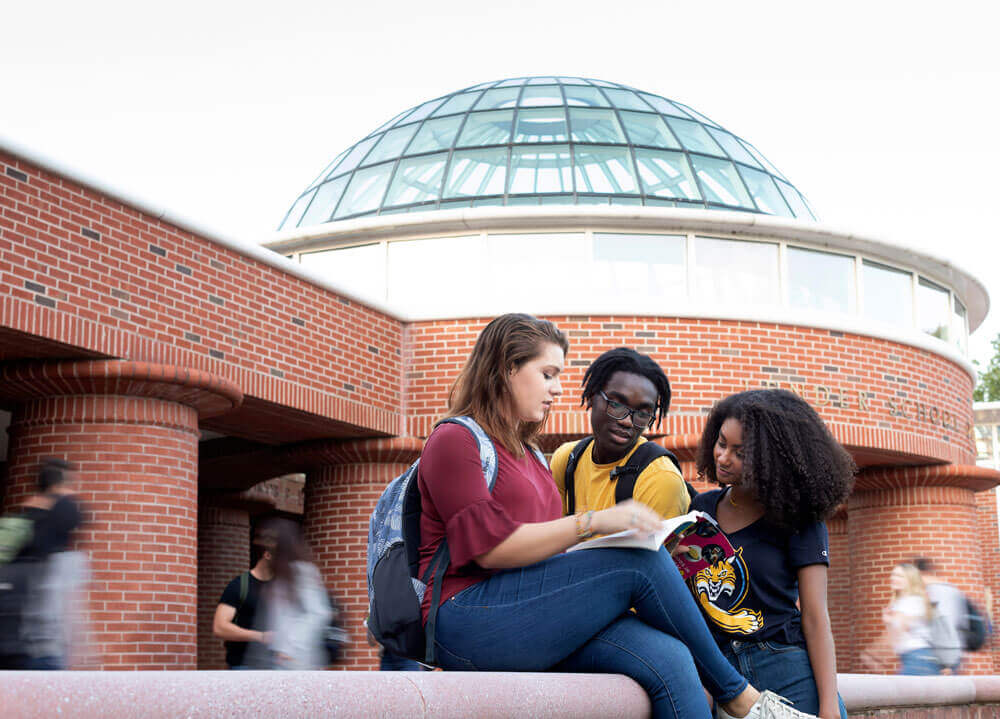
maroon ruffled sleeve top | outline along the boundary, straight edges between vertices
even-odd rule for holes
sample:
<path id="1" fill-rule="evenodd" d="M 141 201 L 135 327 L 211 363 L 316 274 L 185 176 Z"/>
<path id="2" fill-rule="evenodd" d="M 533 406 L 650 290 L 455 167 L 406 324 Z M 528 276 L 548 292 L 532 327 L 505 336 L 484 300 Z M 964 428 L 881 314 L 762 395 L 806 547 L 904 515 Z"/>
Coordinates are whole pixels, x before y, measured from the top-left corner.
<path id="1" fill-rule="evenodd" d="M 466 588 L 492 575 L 496 571 L 481 568 L 473 559 L 494 548 L 514 532 L 521 524 L 554 520 L 562 516 L 562 504 L 549 470 L 528 450 L 522 458 L 517 458 L 495 441 L 498 464 L 497 478 L 492 495 L 487 488 L 475 439 L 465 427 L 454 424 L 441 424 L 433 430 L 422 451 L 418 471 L 418 483 L 422 504 L 420 560 L 421 577 L 443 538 L 447 537 L 451 561 L 443 581 L 441 595 L 442 602 Z M 423 611 L 426 620 L 432 593 L 429 587 L 424 596 Z"/>

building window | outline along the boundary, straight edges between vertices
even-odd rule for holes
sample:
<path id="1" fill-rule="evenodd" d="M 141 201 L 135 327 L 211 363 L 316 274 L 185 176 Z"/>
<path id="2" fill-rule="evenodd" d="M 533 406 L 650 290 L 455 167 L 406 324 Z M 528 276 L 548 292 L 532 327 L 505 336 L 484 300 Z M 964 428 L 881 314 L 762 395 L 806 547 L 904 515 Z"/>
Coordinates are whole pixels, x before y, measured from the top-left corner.
<path id="1" fill-rule="evenodd" d="M 751 305 L 778 304 L 779 297 L 778 245 L 771 243 L 705 238 L 700 237 L 695 239 L 695 274 L 693 280 L 696 299 L 715 304 L 730 304 L 736 307 Z"/>
<path id="2" fill-rule="evenodd" d="M 787 253 L 789 302 L 792 307 L 822 311 L 854 314 L 856 311 L 855 262 L 854 257 L 796 247 L 788 247 Z"/>
<path id="3" fill-rule="evenodd" d="M 968 335 L 967 312 L 966 308 L 958 298 L 953 295 L 952 335 L 951 336 L 953 342 L 963 354 L 967 354 Z"/>
<path id="4" fill-rule="evenodd" d="M 950 292 L 946 289 L 920 276 L 918 282 L 916 300 L 916 315 L 918 328 L 924 332 L 945 341 L 949 339 L 950 311 Z"/>
<path id="5" fill-rule="evenodd" d="M 877 321 L 895 325 L 907 329 L 912 327 L 913 318 L 912 285 L 912 275 L 908 272 L 877 263 L 864 260 L 862 273 L 864 316 Z"/>
<path id="6" fill-rule="evenodd" d="M 385 272 L 386 252 L 384 244 L 380 243 L 300 254 L 301 265 L 317 270 L 346 289 L 365 297 L 384 301 L 386 294 Z"/>
<path id="7" fill-rule="evenodd" d="M 593 278 L 594 284 L 607 298 L 620 297 L 643 297 L 681 301 L 687 297 L 686 266 L 686 237 L 679 236 L 595 233 L 593 248 L 593 269 L 589 276 Z"/>
<path id="8" fill-rule="evenodd" d="M 483 239 L 480 235 L 393 242 L 388 244 L 388 285 L 387 296 L 389 301 L 411 312 L 453 312 L 456 307 L 479 307 L 488 289 L 480 270 L 487 265 Z"/>

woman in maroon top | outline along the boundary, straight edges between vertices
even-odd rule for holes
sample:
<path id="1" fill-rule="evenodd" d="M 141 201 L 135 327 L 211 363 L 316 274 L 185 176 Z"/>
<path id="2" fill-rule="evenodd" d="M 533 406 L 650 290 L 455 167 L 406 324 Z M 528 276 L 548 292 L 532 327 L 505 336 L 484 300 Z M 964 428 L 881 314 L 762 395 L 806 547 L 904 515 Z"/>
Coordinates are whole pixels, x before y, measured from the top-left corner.
<path id="1" fill-rule="evenodd" d="M 760 694 L 732 667 L 719 650 L 666 550 L 601 549 L 565 554 L 566 549 L 589 536 L 633 529 L 652 531 L 661 521 L 653 510 L 632 500 L 605 510 L 561 518 L 561 501 L 548 470 L 530 451 L 561 389 L 559 379 L 568 345 L 565 335 L 549 322 L 518 313 L 497 317 L 483 330 L 449 397 L 449 416 L 471 416 L 494 441 L 499 465 L 493 493 L 487 490 L 476 441 L 465 427 L 440 423 L 427 440 L 417 472 L 422 502 L 421 576 L 445 536 L 452 559 L 444 578 L 434 640 L 441 667 L 457 670 L 607 672 L 632 676 L 649 693 L 655 717 L 710 717 L 701 687 L 703 683 L 721 706 L 720 717 L 803 717 L 769 693 Z M 425 622 L 430 601 L 430 590 L 424 597 Z"/>

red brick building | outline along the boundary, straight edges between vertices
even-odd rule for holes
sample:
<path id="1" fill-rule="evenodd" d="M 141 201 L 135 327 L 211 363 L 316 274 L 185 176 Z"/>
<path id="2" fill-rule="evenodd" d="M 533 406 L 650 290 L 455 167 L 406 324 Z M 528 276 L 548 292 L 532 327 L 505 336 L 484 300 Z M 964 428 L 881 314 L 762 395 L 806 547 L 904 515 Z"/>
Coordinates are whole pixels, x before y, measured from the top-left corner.
<path id="1" fill-rule="evenodd" d="M 0 406 L 9 437 L 2 453 L 5 508 L 29 493 L 40 456 L 62 455 L 80 464 L 83 498 L 94 515 L 83 540 L 93 560 L 92 629 L 104 668 L 218 668 L 222 653 L 207 624 L 225 581 L 246 568 L 252 517 L 271 510 L 300 513 L 319 567 L 346 605 L 354 643 L 347 653 L 347 668 L 372 667 L 373 652 L 364 644 L 366 518 L 385 484 L 416 457 L 479 330 L 496 313 L 525 311 L 551 318 L 571 336 L 564 395 L 549 419 L 546 450 L 589 429 L 575 390 L 589 361 L 608 348 L 627 344 L 654 356 L 668 372 L 675 392 L 669 419 L 655 438 L 690 462 L 707 408 L 724 395 L 750 387 L 779 385 L 800 393 L 818 409 L 861 467 L 855 492 L 831 523 L 830 603 L 841 671 L 859 671 L 859 652 L 880 633 L 891 565 L 920 553 L 936 558 L 947 575 L 981 603 L 999 590 L 995 471 L 975 466 L 971 401 L 974 376 L 964 341 L 986 314 L 989 300 L 980 281 L 945 261 L 817 224 L 797 191 L 749 145 L 684 105 L 612 84 L 565 77 L 487 83 L 410 109 L 345 152 L 301 195 L 268 249 L 220 238 L 18 150 L 0 147 Z M 994 654 L 982 651 L 970 659 L 970 671 L 994 673 Z M 292 472 L 305 474 L 303 498 L 291 479 L 257 485 Z"/>

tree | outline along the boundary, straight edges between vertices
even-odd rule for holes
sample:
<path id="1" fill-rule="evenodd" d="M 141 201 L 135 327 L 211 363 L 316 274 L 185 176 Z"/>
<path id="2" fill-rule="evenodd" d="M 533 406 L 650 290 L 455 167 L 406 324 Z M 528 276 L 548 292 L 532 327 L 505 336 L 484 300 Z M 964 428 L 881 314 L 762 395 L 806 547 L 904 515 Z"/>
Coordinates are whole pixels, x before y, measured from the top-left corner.
<path id="1" fill-rule="evenodd" d="M 974 365 L 977 367 L 979 378 L 973 397 L 974 401 L 1000 401 L 1000 334 L 990 342 L 995 352 L 984 371 L 980 370 L 980 365 L 978 361 L 974 361 Z"/>

